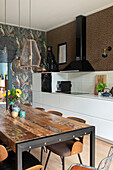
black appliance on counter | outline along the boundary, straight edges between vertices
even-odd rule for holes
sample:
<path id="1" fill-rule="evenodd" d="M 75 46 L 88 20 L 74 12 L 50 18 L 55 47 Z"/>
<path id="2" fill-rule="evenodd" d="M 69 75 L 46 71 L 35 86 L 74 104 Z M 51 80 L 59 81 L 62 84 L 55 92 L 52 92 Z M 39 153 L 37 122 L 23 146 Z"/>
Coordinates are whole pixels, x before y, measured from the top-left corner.
<path id="1" fill-rule="evenodd" d="M 71 92 L 71 88 L 72 86 L 71 81 L 57 81 L 57 92 L 61 92 L 66 93 L 67 92 Z"/>
<path id="2" fill-rule="evenodd" d="M 42 92 L 50 92 L 51 94 L 52 90 L 52 78 L 51 73 L 42 73 L 41 80 L 41 86 Z"/>

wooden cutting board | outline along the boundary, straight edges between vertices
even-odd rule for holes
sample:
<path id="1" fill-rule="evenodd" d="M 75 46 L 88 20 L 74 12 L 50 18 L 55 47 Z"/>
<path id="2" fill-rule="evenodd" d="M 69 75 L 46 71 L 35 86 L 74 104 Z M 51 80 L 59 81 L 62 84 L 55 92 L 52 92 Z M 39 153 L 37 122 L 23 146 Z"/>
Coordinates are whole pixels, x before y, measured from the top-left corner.
<path id="1" fill-rule="evenodd" d="M 98 91 L 96 91 L 96 87 L 100 84 L 98 83 L 106 83 L 107 77 L 107 75 L 96 75 L 96 79 L 95 84 L 94 94 L 97 95 L 98 93 Z"/>

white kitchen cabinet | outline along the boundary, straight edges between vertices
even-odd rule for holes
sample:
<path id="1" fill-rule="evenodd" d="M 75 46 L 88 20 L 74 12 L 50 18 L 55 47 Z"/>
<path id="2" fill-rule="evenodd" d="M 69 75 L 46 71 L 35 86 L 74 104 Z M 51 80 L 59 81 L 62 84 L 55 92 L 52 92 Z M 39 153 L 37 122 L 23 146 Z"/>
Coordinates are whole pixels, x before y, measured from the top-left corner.
<path id="1" fill-rule="evenodd" d="M 35 103 L 35 101 L 32 106 L 33 108 L 38 107 L 42 107 L 42 104 L 38 103 L 39 102 Z"/>
<path id="2" fill-rule="evenodd" d="M 113 143 L 113 135 L 112 131 L 113 127 L 113 98 L 107 98 L 90 95 L 75 95 L 59 93 L 49 93 L 41 92 L 41 83 L 39 88 L 38 89 L 36 85 L 33 85 L 33 107 L 41 107 L 45 108 L 46 111 L 50 110 L 54 110 L 62 112 L 64 117 L 73 116 L 85 119 L 87 123 L 87 124 L 94 125 L 96 129 L 96 135 L 100 138 L 112 143 Z M 41 80 L 41 76 L 38 72 L 39 76 L 38 78 Z M 34 75 L 33 78 L 33 79 L 37 79 Z M 33 80 L 33 84 L 35 81 L 39 82 L 36 80 Z"/>
<path id="3" fill-rule="evenodd" d="M 35 90 L 33 90 L 32 93 L 32 99 L 33 103 L 42 103 L 42 99 L 41 97 L 42 95 L 40 94 L 42 93 Z"/>
<path id="4" fill-rule="evenodd" d="M 41 73 L 33 73 L 32 76 L 32 90 L 39 91 L 41 91 Z"/>

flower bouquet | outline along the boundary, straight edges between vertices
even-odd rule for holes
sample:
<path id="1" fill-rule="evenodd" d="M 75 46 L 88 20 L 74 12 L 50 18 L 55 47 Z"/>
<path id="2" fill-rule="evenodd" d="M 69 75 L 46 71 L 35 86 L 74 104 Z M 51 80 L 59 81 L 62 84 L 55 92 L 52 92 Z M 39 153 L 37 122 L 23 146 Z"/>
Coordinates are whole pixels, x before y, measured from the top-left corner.
<path id="1" fill-rule="evenodd" d="M 12 88 L 11 91 L 8 91 L 8 102 L 10 106 L 10 111 L 12 111 L 12 107 L 15 103 L 21 99 L 21 93 L 22 93 L 20 89 L 18 89 Z M 5 102 L 6 100 L 6 93 L 3 94 L 4 100 Z"/>

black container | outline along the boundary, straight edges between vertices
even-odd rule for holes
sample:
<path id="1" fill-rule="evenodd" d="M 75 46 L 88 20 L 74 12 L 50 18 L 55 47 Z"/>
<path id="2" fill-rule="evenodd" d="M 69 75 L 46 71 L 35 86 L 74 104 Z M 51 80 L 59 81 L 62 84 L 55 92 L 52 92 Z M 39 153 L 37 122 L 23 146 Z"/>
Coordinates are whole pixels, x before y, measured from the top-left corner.
<path id="1" fill-rule="evenodd" d="M 50 92 L 51 94 L 52 90 L 52 78 L 51 73 L 42 73 L 41 82 L 42 93 L 43 92 Z"/>
<path id="2" fill-rule="evenodd" d="M 57 92 L 65 92 L 63 93 L 69 92 L 67 93 L 71 92 L 71 86 L 72 88 L 71 81 L 57 81 Z"/>

